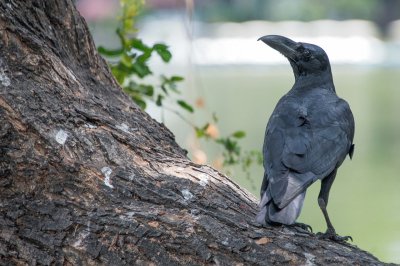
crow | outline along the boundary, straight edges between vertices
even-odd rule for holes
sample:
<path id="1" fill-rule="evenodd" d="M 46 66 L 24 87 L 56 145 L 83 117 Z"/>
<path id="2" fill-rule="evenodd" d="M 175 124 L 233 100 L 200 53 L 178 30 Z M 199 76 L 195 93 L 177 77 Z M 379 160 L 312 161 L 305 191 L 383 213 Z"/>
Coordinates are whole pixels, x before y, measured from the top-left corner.
<path id="1" fill-rule="evenodd" d="M 259 206 L 260 210 L 256 218 L 257 222 L 264 225 L 271 224 L 298 225 L 304 228 L 312 228 L 307 225 L 296 222 L 302 208 L 307 188 L 317 180 L 321 180 L 321 187 L 317 202 L 323 213 L 327 226 L 327 232 L 318 234 L 321 238 L 342 241 L 353 240 L 350 236 L 338 236 L 327 214 L 327 208 L 329 192 L 339 167 L 347 155 L 352 158 L 354 150 L 353 140 L 355 127 L 353 115 L 347 102 L 337 96 L 333 81 L 329 59 L 324 50 L 318 46 L 308 43 L 296 42 L 288 38 L 277 35 L 268 35 L 260 38 L 263 42 L 284 55 L 289 61 L 294 73 L 295 82 L 291 90 L 282 97 L 277 104 L 267 124 L 263 148 L 263 156 L 264 176 L 261 188 L 261 200 Z"/>

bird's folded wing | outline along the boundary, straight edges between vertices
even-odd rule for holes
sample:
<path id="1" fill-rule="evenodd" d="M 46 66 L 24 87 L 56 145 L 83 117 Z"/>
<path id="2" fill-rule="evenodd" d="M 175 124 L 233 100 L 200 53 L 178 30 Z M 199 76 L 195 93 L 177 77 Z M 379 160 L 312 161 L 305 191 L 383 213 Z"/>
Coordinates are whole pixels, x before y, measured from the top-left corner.
<path id="1" fill-rule="evenodd" d="M 338 102 L 336 107 L 322 110 L 318 116 L 311 116 L 305 126 L 298 126 L 294 123 L 290 123 L 286 121 L 277 121 L 273 123 L 274 126 L 270 127 L 265 140 L 264 154 L 265 158 L 265 169 L 269 180 L 271 197 L 276 205 L 280 208 L 284 208 L 292 200 L 314 182 L 326 176 L 338 166 L 344 158 L 350 148 L 352 136 L 355 130 L 348 126 L 352 118 L 347 112 L 348 105 Z M 287 115 L 282 117 L 276 117 L 276 119 L 290 119 Z"/>

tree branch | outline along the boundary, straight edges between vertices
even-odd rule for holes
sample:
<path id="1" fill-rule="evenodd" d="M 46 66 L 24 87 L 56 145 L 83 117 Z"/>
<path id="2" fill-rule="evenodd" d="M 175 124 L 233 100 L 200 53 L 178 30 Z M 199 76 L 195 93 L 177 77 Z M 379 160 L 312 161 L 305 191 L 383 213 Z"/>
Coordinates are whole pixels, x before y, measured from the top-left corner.
<path id="1" fill-rule="evenodd" d="M 0 2 L 0 234 L 0 261 L 6 264 L 52 264 L 79 265 L 83 264 L 130 265 L 174 265 L 215 264 L 225 265 L 278 264 L 311 265 L 342 264 L 375 265 L 382 264 L 375 257 L 351 245 L 320 240 L 314 235 L 295 228 L 281 227 L 260 228 L 253 222 L 257 206 L 256 199 L 225 176 L 207 166 L 197 165 L 186 158 L 186 152 L 177 145 L 171 132 L 139 109 L 121 90 L 113 78 L 104 60 L 98 55 L 85 23 L 70 0 L 45 0 L 25 1 L 5 0 Z"/>

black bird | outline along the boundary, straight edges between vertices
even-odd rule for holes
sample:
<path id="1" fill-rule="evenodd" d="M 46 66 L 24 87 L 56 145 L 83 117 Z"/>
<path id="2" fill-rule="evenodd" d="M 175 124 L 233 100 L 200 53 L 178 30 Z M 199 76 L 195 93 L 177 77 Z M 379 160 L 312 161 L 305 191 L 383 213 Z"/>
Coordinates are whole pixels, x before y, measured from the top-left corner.
<path id="1" fill-rule="evenodd" d="M 259 39 L 282 54 L 289 60 L 295 76 L 295 82 L 291 90 L 279 100 L 270 118 L 266 128 L 263 150 L 265 172 L 261 188 L 260 210 L 256 218 L 259 223 L 264 224 L 305 225 L 295 222 L 301 211 L 307 188 L 317 180 L 321 180 L 321 188 L 318 198 L 318 202 L 327 223 L 327 231 L 320 237 L 340 241 L 346 241 L 352 237 L 346 236 L 342 237 L 337 235 L 327 213 L 327 208 L 329 192 L 339 167 L 347 155 L 352 158 L 354 147 L 353 141 L 354 133 L 354 119 L 348 103 L 336 95 L 329 60 L 327 55 L 321 47 L 312 44 L 297 42 L 279 35 L 267 35 Z"/>

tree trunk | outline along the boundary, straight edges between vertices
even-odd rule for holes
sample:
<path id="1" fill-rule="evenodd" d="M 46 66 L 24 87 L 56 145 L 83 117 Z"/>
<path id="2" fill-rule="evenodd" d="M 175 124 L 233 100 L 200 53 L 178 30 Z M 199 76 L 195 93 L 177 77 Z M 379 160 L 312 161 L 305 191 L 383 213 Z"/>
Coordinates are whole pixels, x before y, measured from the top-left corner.
<path id="1" fill-rule="evenodd" d="M 375 257 L 351 245 L 320 240 L 314 235 L 299 229 L 284 227 L 259 227 L 253 222 L 257 207 L 256 199 L 226 177 L 208 166 L 196 165 L 186 157 L 186 152 L 177 145 L 171 132 L 139 109 L 122 91 L 112 76 L 106 63 L 97 53 L 86 24 L 75 8 L 72 0 L 1 0 L 0 5 L 0 248 L 0 265 L 50 265 L 192 265 L 213 264 L 226 265 L 279 264 L 307 265 L 344 264 L 382 264 Z"/>

